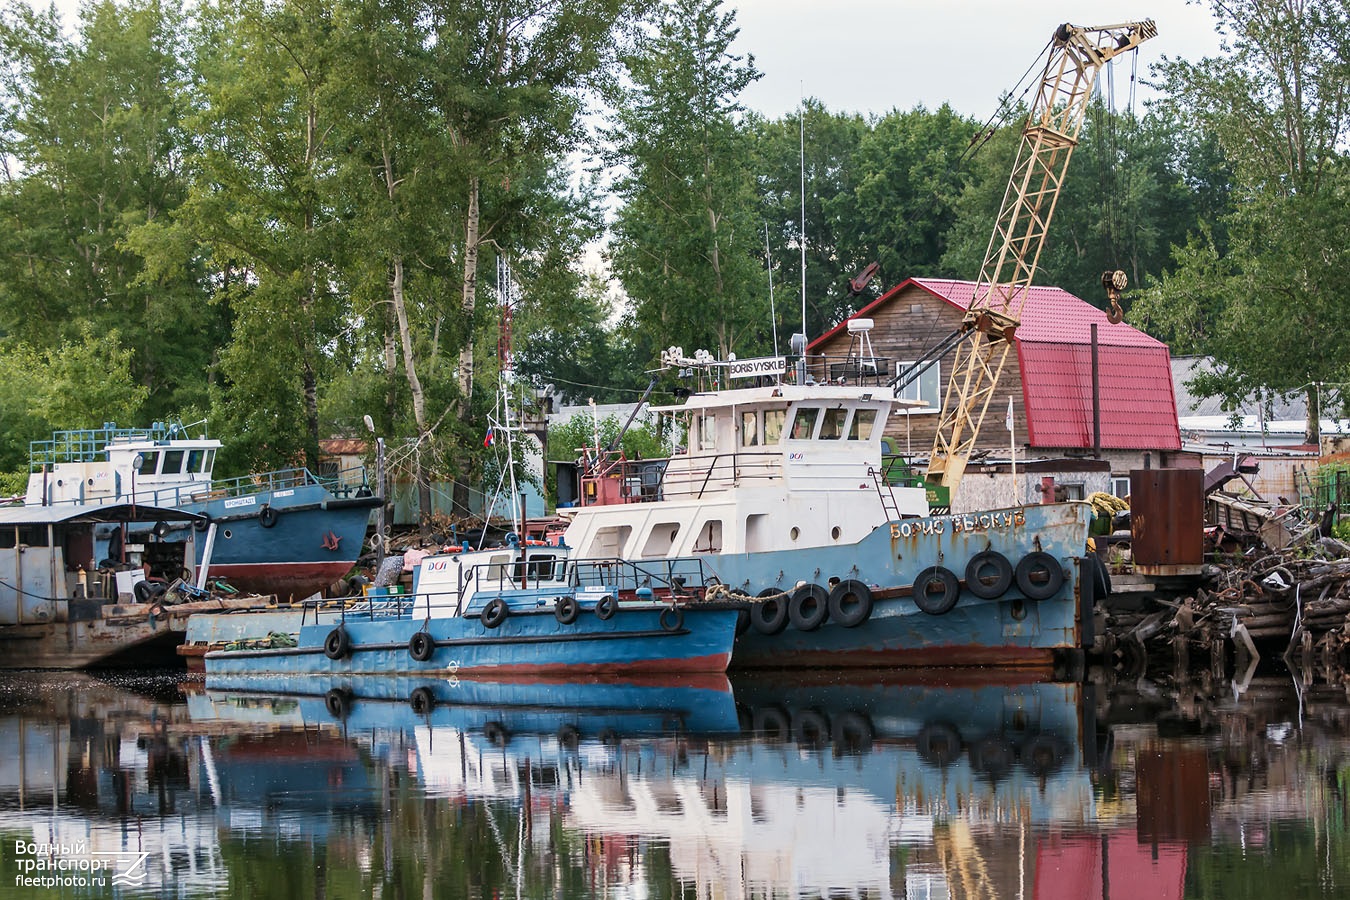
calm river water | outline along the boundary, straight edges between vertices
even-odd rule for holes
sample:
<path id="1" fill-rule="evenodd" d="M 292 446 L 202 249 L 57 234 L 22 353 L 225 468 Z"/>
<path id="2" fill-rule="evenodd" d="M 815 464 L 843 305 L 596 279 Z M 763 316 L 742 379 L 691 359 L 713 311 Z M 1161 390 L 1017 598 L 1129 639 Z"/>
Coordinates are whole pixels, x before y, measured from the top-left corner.
<path id="1" fill-rule="evenodd" d="M 842 680 L 763 677 L 666 685 L 375 681 L 218 689 L 174 676 L 9 675 L 0 682 L 0 897 L 481 898 L 980 898 L 984 900 L 1350 897 L 1350 708 L 1343 683 L 1270 671 L 1239 684 L 1210 679 L 1049 684 L 982 671 L 944 673 L 928 684 L 861 672 Z"/>

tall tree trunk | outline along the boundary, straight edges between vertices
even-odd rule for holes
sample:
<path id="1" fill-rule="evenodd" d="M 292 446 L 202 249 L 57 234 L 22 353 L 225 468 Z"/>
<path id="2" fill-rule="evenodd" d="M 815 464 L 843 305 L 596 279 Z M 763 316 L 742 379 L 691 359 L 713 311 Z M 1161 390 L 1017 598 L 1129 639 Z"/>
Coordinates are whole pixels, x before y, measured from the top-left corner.
<path id="1" fill-rule="evenodd" d="M 401 256 L 395 256 L 392 267 L 391 294 L 398 324 L 398 332 L 401 343 L 405 375 L 410 389 L 418 437 L 418 451 L 414 455 L 414 475 L 417 486 L 419 503 L 419 525 L 425 529 L 431 510 L 431 490 L 422 463 L 420 448 L 424 447 L 428 431 L 427 424 L 424 392 L 417 373 L 404 295 L 404 275 L 403 260 Z"/>
<path id="2" fill-rule="evenodd" d="M 474 347 L 474 318 L 476 303 L 477 268 L 480 240 L 479 181 L 476 175 L 470 179 L 463 275 L 463 287 L 461 313 L 466 330 L 465 342 L 460 354 L 458 380 L 460 390 L 459 411 L 461 419 L 469 412 L 473 383 Z M 456 511 L 468 513 L 468 485 L 457 475 L 453 493 L 453 505 Z"/>

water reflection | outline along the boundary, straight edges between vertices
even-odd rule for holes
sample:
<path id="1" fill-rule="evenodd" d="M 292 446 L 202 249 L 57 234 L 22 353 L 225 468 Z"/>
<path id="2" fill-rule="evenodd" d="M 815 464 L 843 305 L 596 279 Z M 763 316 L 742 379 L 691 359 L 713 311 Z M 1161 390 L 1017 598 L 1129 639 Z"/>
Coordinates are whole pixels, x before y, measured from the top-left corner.
<path id="1" fill-rule="evenodd" d="M 56 884 L 48 896 L 171 894 L 182 896 L 688 897 L 1061 898 L 1343 896 L 1350 891 L 1347 784 L 1350 772 L 1350 706 L 1340 683 L 1303 686 L 1280 674 L 1255 678 L 1236 694 L 1228 684 L 1135 682 L 1080 685 L 1020 682 L 1014 675 L 943 672 L 941 685 L 853 674 L 848 681 L 702 679 L 673 685 L 381 680 L 204 685 L 161 677 L 111 682 L 83 676 L 11 676 L 0 687 L 0 896 L 35 896 L 24 876 L 78 872 L 79 861 L 143 859 L 139 877 L 113 886 Z"/>

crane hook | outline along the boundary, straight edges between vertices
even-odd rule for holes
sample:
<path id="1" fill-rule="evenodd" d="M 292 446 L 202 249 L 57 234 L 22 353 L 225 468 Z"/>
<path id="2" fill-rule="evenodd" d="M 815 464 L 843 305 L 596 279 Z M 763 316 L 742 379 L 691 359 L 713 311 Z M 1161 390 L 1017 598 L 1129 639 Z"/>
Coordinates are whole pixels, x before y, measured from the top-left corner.
<path id="1" fill-rule="evenodd" d="M 1123 319 L 1123 310 L 1120 303 L 1121 292 L 1126 288 L 1128 281 L 1126 273 L 1121 270 L 1109 270 L 1102 273 L 1101 282 L 1106 291 L 1111 307 L 1107 317 L 1109 322 L 1113 324 L 1119 324 Z"/>

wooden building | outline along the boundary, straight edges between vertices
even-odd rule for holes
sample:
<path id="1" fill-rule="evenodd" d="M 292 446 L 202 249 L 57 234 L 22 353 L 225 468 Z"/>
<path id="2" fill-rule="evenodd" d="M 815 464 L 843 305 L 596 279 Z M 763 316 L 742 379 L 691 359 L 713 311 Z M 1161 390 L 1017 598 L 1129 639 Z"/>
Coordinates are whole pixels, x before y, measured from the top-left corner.
<path id="1" fill-rule="evenodd" d="M 1127 494 L 1130 469 L 1199 465 L 1199 460 L 1182 451 L 1168 349 L 1163 343 L 1126 324 L 1111 324 L 1103 311 L 1057 287 L 1031 287 L 1022 313 L 1014 348 L 988 406 L 972 466 L 997 459 L 1007 464 L 1014 442 L 1019 463 L 1060 458 L 1105 460 L 1106 466 L 1065 465 L 1071 498 L 1100 490 Z M 843 322 L 808 345 L 810 356 L 843 357 L 869 351 L 889 373 L 900 372 L 959 326 L 973 296 L 975 282 L 938 279 L 906 279 L 853 317 L 872 319 L 869 348 Z M 904 396 L 927 401 L 928 406 L 895 416 L 888 431 L 900 451 L 923 463 L 931 450 L 954 356 L 949 353 L 906 390 Z M 1096 326 L 1097 389 L 1094 403 L 1092 325 Z M 1072 476 L 1085 469 L 1109 473 L 1109 477 Z M 1012 431 L 1006 426 L 1010 399 Z"/>

